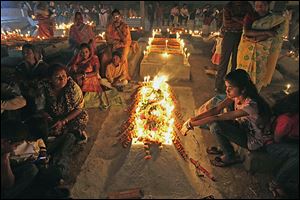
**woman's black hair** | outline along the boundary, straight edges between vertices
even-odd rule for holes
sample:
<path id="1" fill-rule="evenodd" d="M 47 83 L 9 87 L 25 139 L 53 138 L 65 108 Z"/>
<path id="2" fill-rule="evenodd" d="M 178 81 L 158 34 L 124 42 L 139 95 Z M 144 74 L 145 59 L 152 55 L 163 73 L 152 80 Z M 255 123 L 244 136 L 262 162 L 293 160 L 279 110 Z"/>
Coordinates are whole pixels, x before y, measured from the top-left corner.
<path id="1" fill-rule="evenodd" d="M 238 88 L 241 93 L 242 97 L 249 98 L 256 102 L 258 107 L 258 112 L 261 116 L 265 117 L 266 120 L 269 120 L 271 116 L 271 111 L 270 107 L 266 101 L 260 96 L 256 87 L 250 78 L 249 74 L 244 70 L 242 69 L 238 69 L 233 71 L 226 75 L 225 80 L 229 82 L 234 86 Z"/>
<path id="2" fill-rule="evenodd" d="M 120 59 L 122 57 L 121 53 L 118 51 L 114 51 L 112 54 L 112 59 L 114 56 L 118 56 Z"/>
<path id="3" fill-rule="evenodd" d="M 81 15 L 82 17 L 82 13 L 78 11 L 75 13 L 75 18 L 77 15 Z"/>
<path id="4" fill-rule="evenodd" d="M 48 69 L 48 74 L 47 72 L 48 78 L 51 78 L 55 72 L 62 70 L 65 70 L 67 74 L 68 71 L 67 68 L 63 65 L 59 63 L 53 63 L 53 65 L 52 63 Z"/>
<path id="5" fill-rule="evenodd" d="M 114 13 L 117 13 L 119 16 L 121 14 L 119 10 L 118 9 L 114 9 L 111 14 L 114 15 Z"/>
<path id="6" fill-rule="evenodd" d="M 294 114 L 299 113 L 299 90 L 297 91 L 292 93 L 286 96 L 280 100 L 275 103 L 272 108 L 273 114 L 276 116 L 278 116 L 282 114 L 289 114 L 293 115 Z"/>
<path id="7" fill-rule="evenodd" d="M 24 54 L 24 51 L 27 49 L 33 50 L 32 51 L 34 54 L 36 51 L 36 49 L 34 45 L 33 44 L 25 43 L 22 47 L 22 54 Z"/>
<path id="8" fill-rule="evenodd" d="M 81 43 L 79 49 L 82 50 L 84 48 L 88 48 L 90 52 L 91 50 L 90 45 L 86 43 L 82 43 L 82 45 Z"/>

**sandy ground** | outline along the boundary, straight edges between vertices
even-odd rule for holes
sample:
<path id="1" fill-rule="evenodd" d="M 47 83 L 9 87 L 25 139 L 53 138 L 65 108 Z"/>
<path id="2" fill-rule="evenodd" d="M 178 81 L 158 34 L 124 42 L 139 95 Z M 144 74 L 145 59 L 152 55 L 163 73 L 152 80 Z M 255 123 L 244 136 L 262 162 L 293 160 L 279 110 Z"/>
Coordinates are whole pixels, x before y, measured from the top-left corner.
<path id="1" fill-rule="evenodd" d="M 88 143 L 84 146 L 74 148 L 70 165 L 70 176 L 66 178 L 66 182 L 71 188 L 72 197 L 77 198 L 105 198 L 109 192 L 118 191 L 139 187 L 145 192 L 145 198 L 199 198 L 213 194 L 215 198 L 247 198 L 245 199 L 271 198 L 272 196 L 267 189 L 267 184 L 271 178 L 271 174 L 260 174 L 262 173 L 248 174 L 241 163 L 227 168 L 220 168 L 212 167 L 209 162 L 210 157 L 205 153 L 206 147 L 216 144 L 215 138 L 208 131 L 197 129 L 192 133 L 182 139 L 184 147 L 191 157 L 200 161 L 202 165 L 215 175 L 217 182 L 213 182 L 206 177 L 200 178 L 196 176 L 195 169 L 191 163 L 187 163 L 182 159 L 173 146 L 165 146 L 161 152 L 153 147 L 153 159 L 147 161 L 143 159 L 145 153 L 142 147 L 133 145 L 125 149 L 121 145 L 118 141 L 118 129 L 123 121 L 127 119 L 127 115 L 124 111 L 126 104 L 122 107 L 113 107 L 105 111 L 101 111 L 98 109 L 88 109 L 90 120 L 88 127 L 88 132 L 90 136 Z M 195 44 L 194 47 L 200 47 L 203 52 L 202 54 L 191 54 L 190 59 L 192 77 L 191 81 L 172 82 L 170 84 L 174 89 L 182 108 L 181 111 L 186 118 L 191 116 L 194 110 L 214 95 L 213 91 L 214 85 L 214 78 L 207 76 L 204 72 L 204 66 L 211 65 L 209 58 L 210 54 L 211 44 L 202 44 L 202 46 Z M 282 89 L 282 84 L 274 84 L 267 88 L 262 90 L 263 94 L 268 95 L 276 90 Z M 131 91 L 123 93 L 123 96 L 127 103 L 131 101 L 129 97 Z"/>

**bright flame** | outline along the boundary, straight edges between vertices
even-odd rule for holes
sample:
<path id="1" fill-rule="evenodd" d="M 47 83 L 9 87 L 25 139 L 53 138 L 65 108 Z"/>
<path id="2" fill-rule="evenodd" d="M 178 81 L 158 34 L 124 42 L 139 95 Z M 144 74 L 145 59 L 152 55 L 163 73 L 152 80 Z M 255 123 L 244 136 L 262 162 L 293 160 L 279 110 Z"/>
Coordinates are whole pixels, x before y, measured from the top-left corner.
<path id="1" fill-rule="evenodd" d="M 166 82 L 168 77 L 164 76 L 158 76 L 154 77 L 153 81 L 149 82 L 149 76 L 144 77 L 144 83 L 143 87 L 139 91 L 137 97 L 139 101 L 135 110 L 132 116 L 134 117 L 134 126 L 132 135 L 134 144 L 141 144 L 147 142 L 151 142 L 161 144 L 172 144 L 172 140 L 174 139 L 174 120 L 173 111 L 175 107 L 172 99 L 170 95 L 170 90 L 168 85 Z"/>
<path id="2" fill-rule="evenodd" d="M 165 52 L 162 54 L 164 58 L 166 58 L 170 55 L 166 52 Z"/>

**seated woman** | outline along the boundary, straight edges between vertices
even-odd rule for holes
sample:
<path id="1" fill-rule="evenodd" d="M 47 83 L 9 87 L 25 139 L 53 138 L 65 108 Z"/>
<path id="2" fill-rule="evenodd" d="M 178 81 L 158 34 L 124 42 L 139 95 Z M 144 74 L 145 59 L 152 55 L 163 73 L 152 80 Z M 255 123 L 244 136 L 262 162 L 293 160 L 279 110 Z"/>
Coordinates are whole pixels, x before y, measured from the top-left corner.
<path id="1" fill-rule="evenodd" d="M 101 107 L 102 103 L 102 99 L 101 97 L 102 93 L 102 89 L 100 84 L 101 78 L 99 74 L 100 70 L 100 65 L 99 60 L 97 55 L 93 55 L 88 44 L 84 43 L 80 45 L 80 52 L 72 58 L 68 66 L 70 74 L 77 83 L 80 86 L 84 96 L 85 105 L 83 106 L 86 108 L 94 108 Z"/>
<path id="2" fill-rule="evenodd" d="M 287 96 L 273 106 L 273 111 L 276 118 L 275 122 L 275 126 L 273 127 L 274 133 L 274 137 L 266 143 L 266 149 L 269 154 L 277 160 L 283 161 L 281 165 L 273 179 L 269 184 L 269 190 L 273 193 L 274 197 L 279 198 L 285 197 L 286 193 L 285 189 L 289 188 L 290 189 L 298 190 L 299 180 L 299 90 Z M 296 183 L 292 184 L 295 188 L 288 187 L 290 180 L 296 180 Z"/>
<path id="3" fill-rule="evenodd" d="M 70 62 L 68 66 L 69 70 L 69 72 L 73 78 L 81 88 L 83 93 L 88 92 L 98 92 L 98 93 L 102 92 L 102 90 L 100 84 L 100 78 L 101 78 L 99 74 L 100 66 L 99 60 L 97 55 L 93 55 L 92 53 L 89 45 L 83 42 L 80 46 L 80 50 L 79 54 L 75 55 Z"/>
<path id="4" fill-rule="evenodd" d="M 118 51 L 114 51 L 112 57 L 112 63 L 111 63 L 107 66 L 106 73 L 106 77 L 109 83 L 111 83 L 112 86 L 115 87 L 120 90 L 127 84 L 128 84 L 128 80 L 126 68 L 124 64 L 121 64 L 121 55 Z"/>
<path id="5" fill-rule="evenodd" d="M 83 108 L 84 102 L 82 92 L 80 88 L 71 78 L 67 76 L 67 72 L 65 67 L 59 64 L 53 64 L 49 69 L 49 80 L 45 80 L 41 85 L 44 95 L 45 101 L 43 108 L 45 116 L 47 116 L 50 122 L 51 126 L 51 131 L 53 136 L 57 136 L 56 140 L 57 139 L 65 134 L 63 133 L 67 132 L 67 135 L 73 133 L 77 139 L 78 143 L 85 143 L 87 139 L 86 129 L 88 120 L 88 116 L 87 112 Z"/>
<path id="6" fill-rule="evenodd" d="M 72 49 L 79 49 L 80 45 L 83 43 L 89 43 L 91 46 L 91 50 L 93 54 L 96 48 L 95 39 L 95 35 L 92 29 L 92 27 L 88 25 L 83 22 L 83 17 L 81 12 L 76 12 L 75 14 L 74 23 L 71 27 L 70 29 L 69 36 L 69 42 Z"/>
<path id="7" fill-rule="evenodd" d="M 275 15 L 269 11 L 270 4 L 269 6 L 270 1 L 255 1 L 255 13 L 254 17 L 247 15 L 244 20 L 244 32 L 242 37 L 238 48 L 237 63 L 237 68 L 243 69 L 247 71 L 259 91 L 270 83 L 275 70 L 276 65 L 281 49 L 283 42 L 282 38 L 286 28 L 288 24 L 287 20 L 283 16 Z"/>
<path id="8" fill-rule="evenodd" d="M 223 155 L 221 157 L 217 156 L 214 160 L 211 160 L 212 165 L 222 167 L 242 161 L 235 156 L 234 149 L 230 142 L 233 142 L 241 146 L 250 150 L 259 150 L 264 144 L 265 139 L 264 136 L 264 128 L 270 118 L 270 110 L 268 105 L 258 93 L 254 85 L 246 71 L 239 69 L 229 73 L 225 78 L 226 91 L 227 95 L 226 99 L 213 108 L 194 117 L 185 122 L 181 131 L 185 136 L 189 130 L 193 130 L 195 126 L 199 126 L 208 124 L 211 133 L 215 134 L 223 151 Z M 233 105 L 234 103 L 234 111 L 225 112 L 220 114 L 223 109 Z M 222 153 L 216 149 L 210 148 L 215 151 L 207 151 L 213 154 L 217 152 Z"/>
<path id="9" fill-rule="evenodd" d="M 47 77 L 48 64 L 43 61 L 43 58 L 41 53 L 34 45 L 30 44 L 23 44 L 22 49 L 23 61 L 19 64 L 16 67 L 15 75 L 16 81 L 20 88 L 21 93 L 27 101 L 27 105 L 23 108 L 21 110 L 22 119 L 25 120 L 34 114 L 37 110 L 38 105 L 35 99 L 41 94 L 37 87 L 39 81 Z"/>

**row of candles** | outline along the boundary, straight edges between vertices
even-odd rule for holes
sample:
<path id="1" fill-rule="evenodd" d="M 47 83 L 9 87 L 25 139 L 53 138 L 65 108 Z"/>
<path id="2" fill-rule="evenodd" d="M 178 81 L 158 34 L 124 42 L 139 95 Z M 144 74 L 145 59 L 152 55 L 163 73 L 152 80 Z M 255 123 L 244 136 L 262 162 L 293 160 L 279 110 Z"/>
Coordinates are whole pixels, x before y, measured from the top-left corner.
<path id="1" fill-rule="evenodd" d="M 13 31 L 2 31 L 1 34 L 1 41 L 16 40 L 32 41 L 33 40 L 44 40 L 48 38 L 38 36 L 36 37 L 31 36 L 29 30 L 26 34 L 22 34 L 20 30 L 21 29 L 17 29 Z M 67 31 L 63 30 L 63 35 L 62 33 L 61 37 L 65 37 L 66 36 L 66 32 Z"/>
<path id="2" fill-rule="evenodd" d="M 176 40 L 180 45 L 180 50 L 182 54 L 183 54 L 185 58 L 185 61 L 186 63 L 190 55 L 191 54 L 187 52 L 187 48 L 185 48 L 185 44 L 183 40 L 183 39 L 180 38 L 180 34 L 178 33 L 176 33 Z M 151 46 L 154 39 L 156 35 L 161 33 L 161 29 L 154 29 L 152 32 L 152 38 L 151 36 L 148 40 L 148 45 L 146 46 L 146 50 L 144 50 L 144 56 L 147 57 L 151 50 Z M 166 39 L 165 42 L 165 50 L 163 54 L 162 53 L 163 57 L 167 58 L 169 56 L 168 51 L 168 39 Z"/>
<path id="3" fill-rule="evenodd" d="M 167 27 L 167 32 L 170 34 L 176 34 L 174 33 L 178 34 L 177 33 L 181 35 L 182 34 L 188 34 L 194 37 L 202 37 L 202 31 L 198 30 L 188 30 L 186 29 L 178 31 L 173 31 L 168 28 Z M 215 31 L 217 32 L 211 32 L 210 35 L 215 36 L 219 36 L 221 35 L 219 31 Z"/>

